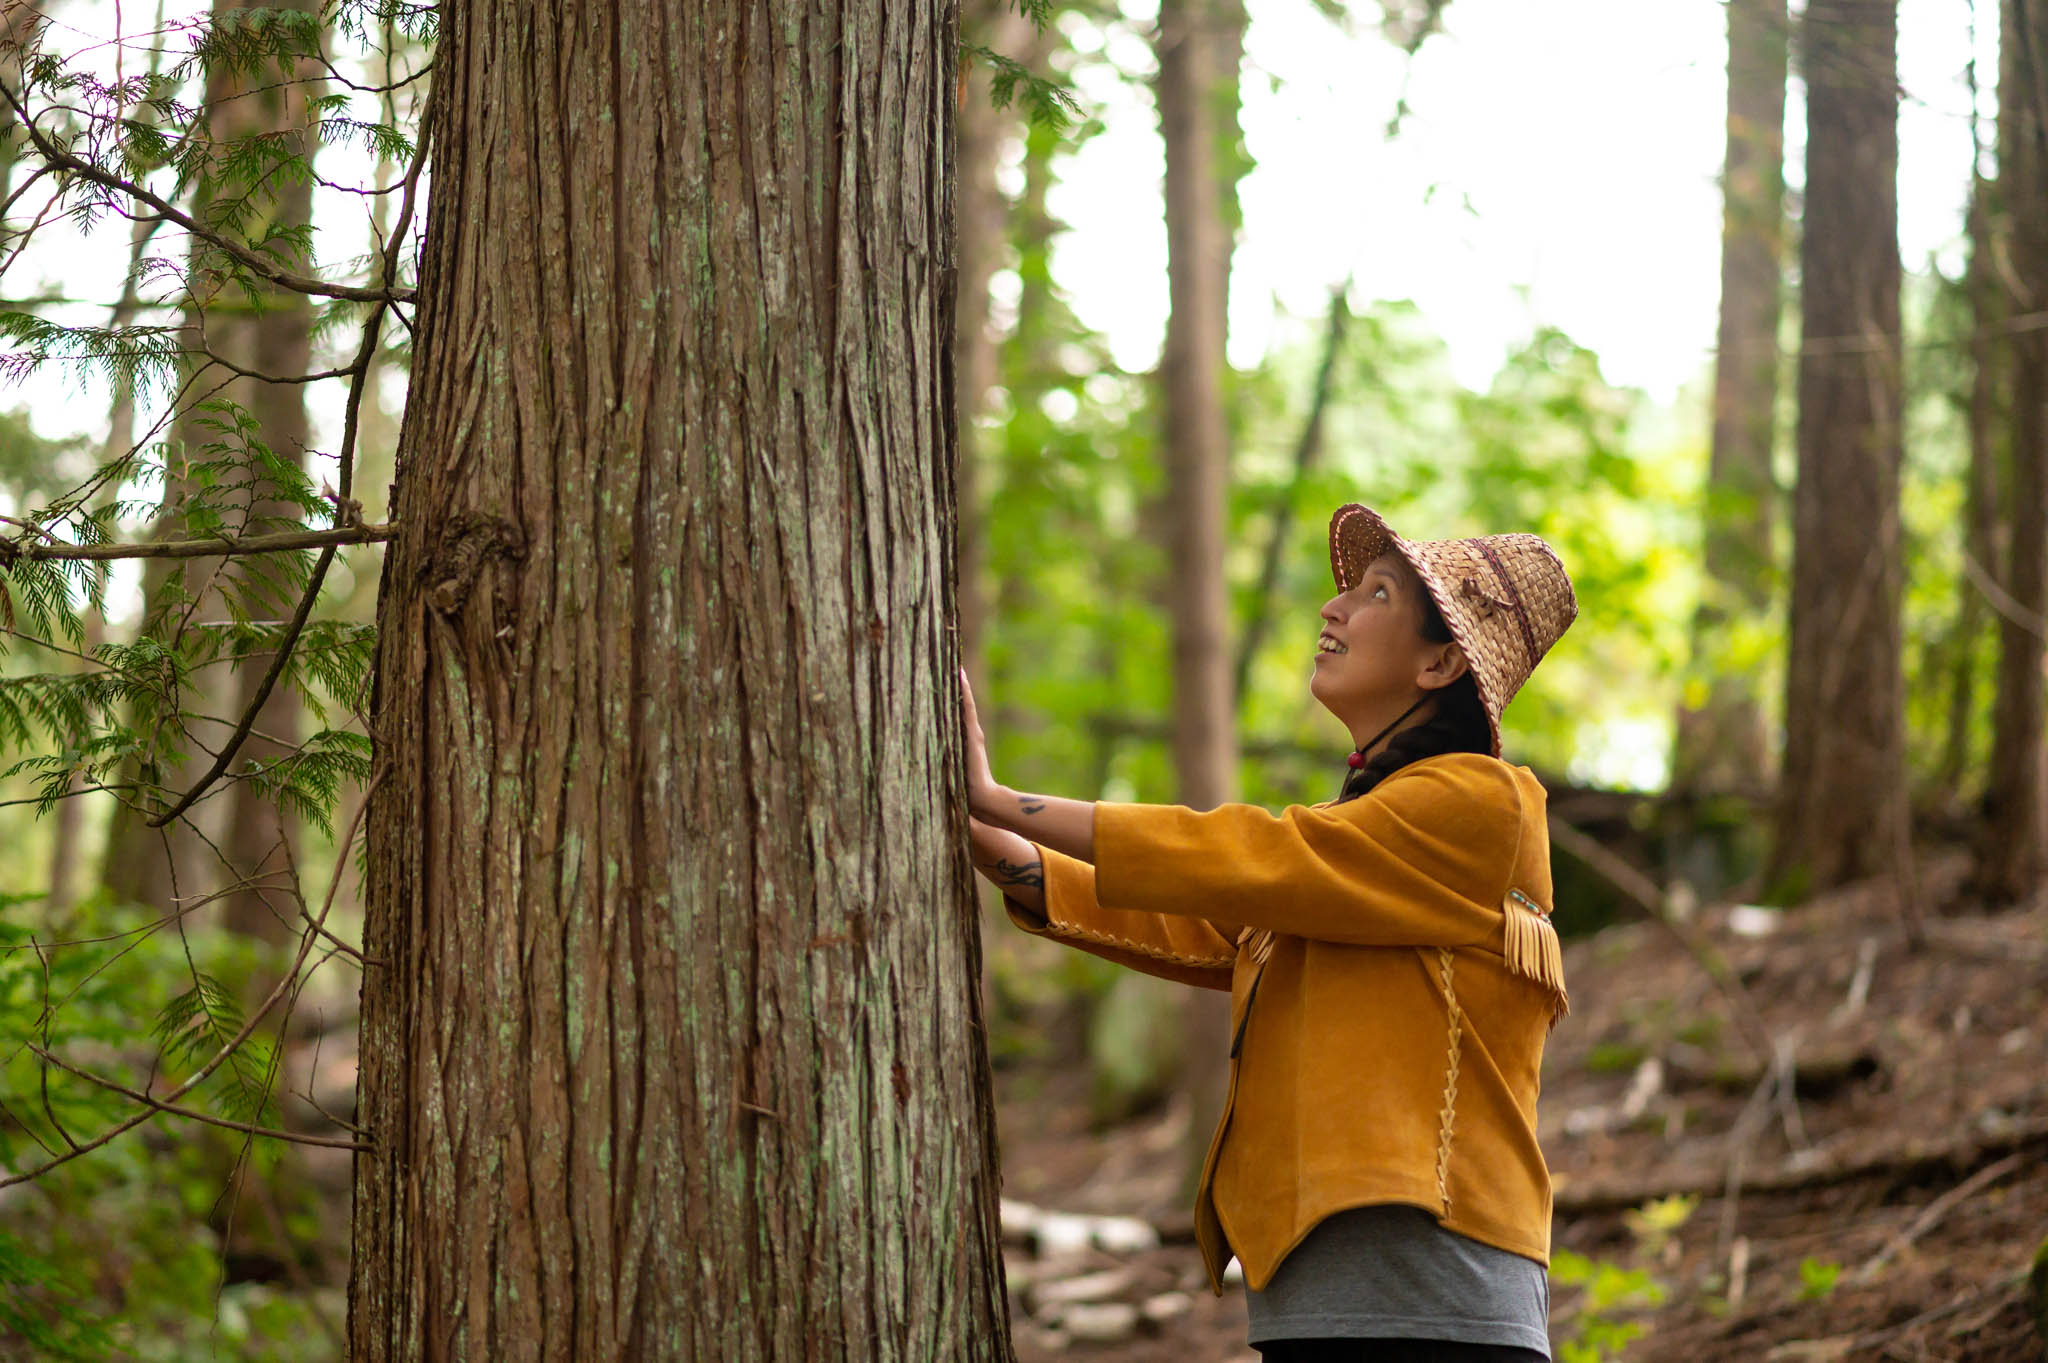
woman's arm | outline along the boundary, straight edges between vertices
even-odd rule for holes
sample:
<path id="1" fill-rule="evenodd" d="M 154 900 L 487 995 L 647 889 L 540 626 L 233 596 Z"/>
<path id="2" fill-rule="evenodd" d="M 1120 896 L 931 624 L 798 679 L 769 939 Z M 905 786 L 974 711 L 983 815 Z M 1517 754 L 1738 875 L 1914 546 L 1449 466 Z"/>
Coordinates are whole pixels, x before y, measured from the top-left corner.
<path id="1" fill-rule="evenodd" d="M 1054 842 L 1061 824 L 1081 852 L 1092 852 L 1092 802 L 1018 796 L 994 782 L 989 773 L 984 738 L 962 675 L 971 788 L 978 792 L 970 818 L 970 855 L 976 870 L 1003 894 L 1005 910 L 1015 925 L 1027 932 L 1053 938 L 1135 970 L 1184 983 L 1222 990 L 1231 986 L 1239 926 L 1200 917 L 1106 910 L 1096 898 L 1094 866 Z M 1015 813 L 1035 835 L 1041 819 L 1051 831 L 1036 842 L 980 814 L 984 805 Z"/>
<path id="2" fill-rule="evenodd" d="M 1198 919 L 1145 913 L 1123 913 L 1103 909 L 1095 899 L 1093 867 L 1050 849 L 1042 849 L 1013 833 L 971 819 L 971 855 L 977 870 L 1003 893 L 1005 911 L 1017 927 L 1035 935 L 1049 937 L 1131 969 L 1186 984 L 1222 990 L 1230 989 L 1237 948 L 1218 925 Z"/>
<path id="3" fill-rule="evenodd" d="M 975 868 L 1009 900 L 1034 913 L 1041 922 L 1045 917 L 1044 868 L 1037 848 L 1021 836 L 970 817 L 971 859 Z"/>

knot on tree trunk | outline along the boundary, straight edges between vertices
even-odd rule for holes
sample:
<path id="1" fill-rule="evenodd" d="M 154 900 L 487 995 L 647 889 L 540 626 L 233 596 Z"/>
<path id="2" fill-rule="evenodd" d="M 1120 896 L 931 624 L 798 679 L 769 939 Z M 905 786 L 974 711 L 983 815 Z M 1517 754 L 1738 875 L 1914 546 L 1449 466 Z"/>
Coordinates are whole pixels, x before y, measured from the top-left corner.
<path id="1" fill-rule="evenodd" d="M 499 516 L 466 511 L 450 516 L 442 532 L 439 545 L 428 561 L 427 575 L 435 581 L 428 598 L 436 610 L 445 615 L 453 616 L 466 602 L 485 563 L 493 557 L 515 562 L 525 557 L 524 535 L 517 525 Z"/>

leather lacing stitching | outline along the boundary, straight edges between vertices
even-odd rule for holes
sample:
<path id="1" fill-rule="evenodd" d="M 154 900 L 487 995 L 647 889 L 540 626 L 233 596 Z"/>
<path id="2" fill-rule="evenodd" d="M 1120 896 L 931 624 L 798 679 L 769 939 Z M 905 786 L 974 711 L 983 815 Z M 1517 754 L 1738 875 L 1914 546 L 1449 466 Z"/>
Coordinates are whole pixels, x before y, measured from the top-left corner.
<path id="1" fill-rule="evenodd" d="M 1447 948 L 1439 948 L 1440 968 L 1448 1015 L 1448 1053 L 1447 1074 L 1440 1117 L 1440 1132 L 1437 1159 L 1437 1182 L 1445 1213 L 1449 1213 L 1448 1166 L 1454 1123 L 1454 1114 L 1459 1074 L 1462 1028 L 1462 1011 L 1455 992 L 1452 951 Z"/>
<path id="2" fill-rule="evenodd" d="M 1110 934 L 1059 925 L 1049 925 L 1051 931 L 1057 935 L 1080 939 L 1179 965 L 1201 968 L 1216 968 L 1234 966 L 1236 956 L 1202 956 L 1176 952 L 1123 938 Z"/>

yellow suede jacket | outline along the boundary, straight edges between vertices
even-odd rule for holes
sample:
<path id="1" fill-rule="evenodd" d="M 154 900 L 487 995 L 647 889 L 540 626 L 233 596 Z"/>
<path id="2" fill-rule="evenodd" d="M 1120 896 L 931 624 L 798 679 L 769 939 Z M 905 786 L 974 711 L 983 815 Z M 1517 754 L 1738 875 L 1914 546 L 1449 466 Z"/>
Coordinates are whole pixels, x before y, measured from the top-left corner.
<path id="1" fill-rule="evenodd" d="M 1529 768 L 1464 752 L 1414 761 L 1356 800 L 1272 812 L 1239 803 L 1200 813 L 1184 807 L 1098 802 L 1094 818 L 1094 866 L 1043 847 L 1046 916 L 1006 900 L 1017 925 L 1150 974 L 1232 992 L 1229 1096 L 1206 1159 L 1195 1206 L 1196 1233 L 1215 1292 L 1233 1251 L 1251 1288 L 1263 1291 L 1280 1262 L 1323 1217 L 1354 1206 L 1397 1202 L 1425 1208 L 1452 1231 L 1549 1264 L 1551 1183 L 1536 1137 L 1540 1058 L 1548 1031 L 1568 1009 L 1558 939 L 1548 919 L 1552 897 L 1545 791 Z"/>

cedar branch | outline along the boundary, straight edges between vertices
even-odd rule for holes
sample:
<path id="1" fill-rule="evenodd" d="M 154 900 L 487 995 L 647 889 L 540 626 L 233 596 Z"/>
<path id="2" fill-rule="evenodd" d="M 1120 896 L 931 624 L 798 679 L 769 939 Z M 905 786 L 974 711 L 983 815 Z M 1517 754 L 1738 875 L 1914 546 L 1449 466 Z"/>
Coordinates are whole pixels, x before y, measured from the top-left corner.
<path id="1" fill-rule="evenodd" d="M 250 248 L 209 229 L 171 203 L 142 186 L 115 175 L 57 145 L 37 125 L 23 102 L 5 81 L 0 81 L 0 97 L 10 106 L 39 154 L 50 164 L 148 207 L 156 217 L 173 223 L 224 252 L 261 277 L 278 286 L 302 294 L 378 303 L 411 300 L 413 291 L 335 284 L 285 269 Z"/>
<path id="2" fill-rule="evenodd" d="M 146 1093 L 69 1063 L 55 1054 L 31 1043 L 28 1049 L 49 1064 L 163 1114 L 186 1118 L 251 1135 L 264 1136 L 295 1143 L 332 1148 L 367 1150 L 372 1148 L 369 1144 L 354 1140 L 297 1133 L 236 1121 L 157 1099 Z"/>
<path id="3" fill-rule="evenodd" d="M 245 555 L 384 542 L 394 537 L 399 529 L 395 522 L 348 525 L 327 529 L 289 531 L 257 536 L 223 535 L 190 540 L 84 545 L 65 543 L 0 545 L 0 566 L 15 559 L 100 561 L 141 558 L 185 558 Z"/>

